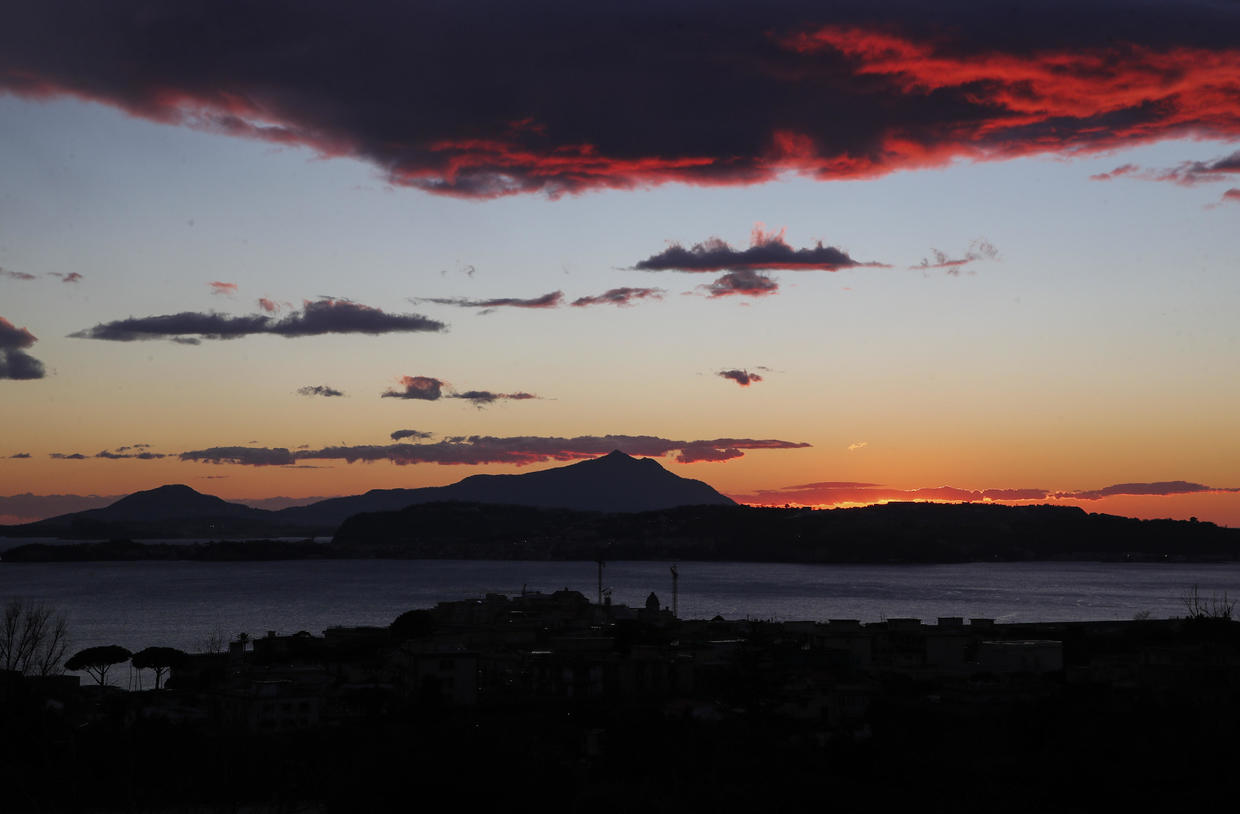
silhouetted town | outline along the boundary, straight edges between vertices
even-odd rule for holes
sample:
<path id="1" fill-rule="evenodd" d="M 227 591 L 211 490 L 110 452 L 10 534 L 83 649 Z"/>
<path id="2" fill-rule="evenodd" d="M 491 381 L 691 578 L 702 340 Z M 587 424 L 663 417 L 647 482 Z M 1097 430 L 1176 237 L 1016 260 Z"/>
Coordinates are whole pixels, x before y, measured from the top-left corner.
<path id="1" fill-rule="evenodd" d="M 1193 598 L 1183 619 L 1002 625 L 982 618 L 792 621 L 678 619 L 671 602 L 652 594 L 636 608 L 566 590 L 448 602 L 404 613 L 389 626 L 243 635 L 193 654 L 153 647 L 132 656 L 122 648 L 92 648 L 68 660 L 95 677 L 0 672 L 0 705 L 5 723 L 0 778 L 13 810 L 196 810 L 297 811 L 410 810 L 447 795 L 466 808 L 534 806 L 593 811 L 646 810 L 872 810 L 885 804 L 917 805 L 920 810 L 1097 810 L 1099 806 L 1205 802 L 1230 778 L 1240 681 L 1240 629 L 1226 600 Z"/>

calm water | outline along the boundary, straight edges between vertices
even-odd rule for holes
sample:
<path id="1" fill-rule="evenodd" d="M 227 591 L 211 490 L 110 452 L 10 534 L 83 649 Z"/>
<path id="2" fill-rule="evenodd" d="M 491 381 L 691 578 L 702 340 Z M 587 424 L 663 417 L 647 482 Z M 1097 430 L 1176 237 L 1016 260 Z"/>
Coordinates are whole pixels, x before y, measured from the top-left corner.
<path id="1" fill-rule="evenodd" d="M 198 650 L 212 634 L 257 636 L 271 629 L 283 634 L 305 630 L 316 634 L 333 625 L 386 625 L 405 610 L 492 593 L 575 589 L 593 600 L 598 589 L 594 562 L 390 561 L 386 560 L 254 563 L 98 563 L 0 564 L 0 601 L 19 596 L 52 604 L 68 617 L 72 649 L 114 643 L 136 650 L 153 644 Z M 681 562 L 679 611 L 683 618 L 756 618 L 782 620 L 845 618 L 875 621 L 890 617 L 917 617 L 932 623 L 937 616 L 991 617 L 1003 622 L 1126 619 L 1145 611 L 1156 619 L 1184 615 L 1183 594 L 1196 584 L 1201 594 L 1240 597 L 1240 565 L 1049 563 L 854 566 Z M 604 586 L 613 588 L 613 601 L 639 607 L 652 589 L 670 607 L 672 597 L 668 562 L 616 562 L 605 567 Z"/>

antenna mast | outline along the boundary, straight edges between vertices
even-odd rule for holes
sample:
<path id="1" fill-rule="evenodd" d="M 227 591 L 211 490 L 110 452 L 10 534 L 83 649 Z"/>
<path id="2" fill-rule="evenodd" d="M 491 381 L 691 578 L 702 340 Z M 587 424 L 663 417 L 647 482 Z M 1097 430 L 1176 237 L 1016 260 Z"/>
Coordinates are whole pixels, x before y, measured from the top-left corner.
<path id="1" fill-rule="evenodd" d="M 678 618 L 678 565 L 674 564 L 670 569 L 673 586 L 673 595 L 672 610 L 673 616 Z"/>

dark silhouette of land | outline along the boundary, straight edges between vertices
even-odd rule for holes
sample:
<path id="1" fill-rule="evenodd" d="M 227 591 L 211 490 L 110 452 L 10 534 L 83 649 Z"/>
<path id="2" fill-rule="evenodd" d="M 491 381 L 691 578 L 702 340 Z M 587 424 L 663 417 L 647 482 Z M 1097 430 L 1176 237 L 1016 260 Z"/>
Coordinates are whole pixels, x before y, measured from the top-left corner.
<path id="1" fill-rule="evenodd" d="M 99 542 L 65 545 L 31 544 L 4 551 L 5 562 L 93 560 L 258 560 L 355 558 L 585 560 L 589 559 L 759 561 L 818 563 L 898 563 L 1078 559 L 1164 561 L 1211 561 L 1240 559 L 1240 531 L 1194 521 L 1143 520 L 1088 513 L 1076 507 L 1040 505 L 901 503 L 831 510 L 742 506 L 702 482 L 678 477 L 651 459 L 634 459 L 618 451 L 597 459 L 519 475 L 474 475 L 450 486 L 407 490 L 379 490 L 276 511 L 256 509 L 199 493 L 186 486 L 166 486 L 128 496 L 107 507 L 69 514 L 21 526 L 0 527 L 0 536 L 50 536 Z M 134 542 L 165 537 L 216 541 L 183 545 Z M 329 536 L 330 544 L 314 543 L 312 538 Z"/>
<path id="2" fill-rule="evenodd" d="M 560 467 L 514 475 L 473 475 L 449 486 L 412 489 L 372 490 L 360 495 L 326 499 L 309 505 L 272 511 L 253 508 L 199 493 L 185 485 L 172 485 L 132 494 L 106 507 L 57 516 L 32 523 L 0 527 L 0 536 L 78 539 L 124 538 L 137 539 L 300 537 L 331 536 L 346 518 L 364 512 L 390 511 L 432 502 L 457 501 L 617 513 L 643 512 L 689 505 L 737 505 L 704 482 L 677 476 L 652 459 L 635 459 L 617 450 L 605 456 Z"/>
<path id="3" fill-rule="evenodd" d="M 158 675 L 141 691 L 0 671 L 0 782 L 6 811 L 409 811 L 448 799 L 467 810 L 664 811 L 1008 811 L 1193 810 L 1232 799 L 1235 732 L 1240 720 L 1240 628 L 1225 597 L 1188 602 L 1182 619 L 1004 625 L 985 619 L 792 621 L 677 619 L 652 593 L 643 608 L 593 603 L 573 590 L 447 602 L 403 614 L 387 626 L 236 638 L 223 649 L 192 654 L 151 647 L 133 654 L 138 672 L 171 671 L 161 690 Z M 122 670 L 127 651 L 118 645 L 74 657 Z"/>
<path id="4" fill-rule="evenodd" d="M 414 505 L 396 512 L 362 514 L 346 519 L 330 543 L 263 540 L 183 544 L 143 544 L 127 540 L 74 544 L 27 544 L 3 552 L 4 562 L 171 559 L 209 560 L 353 559 L 360 558 L 528 560 L 673 560 L 820 563 L 932 563 L 982 561 L 1071 560 L 1170 562 L 1240 560 L 1240 531 L 1195 521 L 1143 520 L 1085 512 L 1076 507 L 912 503 L 829 510 L 762 508 L 743 506 L 692 506 L 638 513 L 607 513 L 486 504 L 449 502 Z"/>

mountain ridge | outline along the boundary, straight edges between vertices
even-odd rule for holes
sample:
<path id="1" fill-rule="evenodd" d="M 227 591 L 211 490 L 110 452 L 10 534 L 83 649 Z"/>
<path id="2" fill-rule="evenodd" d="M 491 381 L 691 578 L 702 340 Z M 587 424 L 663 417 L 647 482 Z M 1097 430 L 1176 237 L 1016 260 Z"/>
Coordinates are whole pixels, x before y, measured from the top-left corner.
<path id="1" fill-rule="evenodd" d="M 141 538 L 300 536 L 330 536 L 347 518 L 358 513 L 400 510 L 410 505 L 451 501 L 619 513 L 657 510 L 687 505 L 737 505 L 704 482 L 675 475 L 651 458 L 636 459 L 616 449 L 607 455 L 562 466 L 516 474 L 474 474 L 448 486 L 371 490 L 361 494 L 324 499 L 307 505 L 274 510 L 256 508 L 199 492 L 184 484 L 170 484 L 126 495 L 108 506 L 64 514 L 27 524 L 0 526 L 0 537 L 60 536 L 77 539 L 118 537 Z"/>

